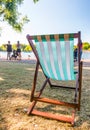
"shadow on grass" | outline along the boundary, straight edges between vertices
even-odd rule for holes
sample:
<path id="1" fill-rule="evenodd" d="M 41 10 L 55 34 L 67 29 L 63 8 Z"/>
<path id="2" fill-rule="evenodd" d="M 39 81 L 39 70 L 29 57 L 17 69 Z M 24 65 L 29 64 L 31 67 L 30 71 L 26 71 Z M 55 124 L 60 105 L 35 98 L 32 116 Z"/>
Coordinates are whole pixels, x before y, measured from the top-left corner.
<path id="1" fill-rule="evenodd" d="M 49 127 L 54 130 L 53 127 L 55 123 L 55 130 L 63 129 L 70 130 L 74 130 L 75 127 L 75 129 L 80 130 L 80 129 L 85 130 L 89 130 L 90 126 L 90 68 L 83 68 L 82 92 L 81 103 L 81 111 L 76 113 L 76 124 L 74 128 L 73 128 L 68 125 L 65 123 L 61 123 L 60 121 L 50 120 L 44 118 L 40 118 L 37 116 L 32 116 L 28 117 L 26 113 L 27 109 L 31 103 L 29 100 L 30 99 L 31 89 L 33 81 L 33 77 L 35 68 L 35 65 L 33 64 L 22 64 L 14 63 L 16 64 L 10 63 L 2 63 L 1 61 L 0 66 L 0 130 L 9 130 L 11 129 L 16 130 L 23 129 L 27 130 L 32 127 L 32 130 L 34 129 L 34 125 L 33 127 L 32 124 L 32 122 L 36 123 L 38 126 L 38 130 L 41 128 L 42 130 L 46 129 Z M 51 97 L 49 96 L 53 96 L 56 98 L 60 97 L 68 99 L 67 98 L 69 94 L 70 97 L 70 92 L 68 92 L 68 90 L 66 95 L 62 93 L 65 92 L 66 94 L 65 90 L 58 89 L 54 90 L 49 87 L 47 87 L 45 91 L 44 96 Z M 45 111 L 49 110 L 53 112 L 57 111 L 57 113 L 61 113 L 61 111 L 63 111 L 64 108 L 61 110 L 57 108 L 56 108 L 51 105 L 47 105 L 43 107 L 43 105 L 44 104 L 41 103 L 37 104 L 37 108 L 41 110 L 45 110 Z M 42 83 L 44 78 L 42 73 L 40 69 L 37 85 L 37 88 L 38 90 Z M 48 123 L 48 127 L 46 124 L 47 121 L 49 121 Z M 44 127 L 42 128 L 42 123 Z M 49 94 L 53 93 L 52 94 L 52 95 Z M 56 94 L 57 92 L 57 96 Z"/>

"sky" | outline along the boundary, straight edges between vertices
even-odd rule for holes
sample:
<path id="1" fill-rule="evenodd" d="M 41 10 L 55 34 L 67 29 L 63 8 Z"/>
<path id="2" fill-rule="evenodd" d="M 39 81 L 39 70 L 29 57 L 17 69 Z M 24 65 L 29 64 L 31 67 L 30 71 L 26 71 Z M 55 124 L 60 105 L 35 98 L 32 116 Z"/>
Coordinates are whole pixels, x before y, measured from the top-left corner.
<path id="1" fill-rule="evenodd" d="M 33 0 L 24 0 L 23 4 L 20 6 L 19 7 L 19 12 L 23 14 L 21 15 L 27 15 L 30 20 L 30 22 L 24 26 L 22 33 L 15 32 L 7 23 L 0 23 L 0 25 L 2 28 L 3 29 L 1 33 L 0 40 L 0 44 L 5 43 L 9 40 L 13 43 L 15 43 L 19 40 L 22 43 L 28 44 L 26 37 L 27 34 L 33 35 L 42 34 L 52 34 L 71 33 L 75 33 L 79 31 L 81 31 L 81 37 L 83 42 L 89 42 L 90 44 L 90 0 L 39 0 L 39 2 L 35 3 L 37 4 L 33 3 Z"/>

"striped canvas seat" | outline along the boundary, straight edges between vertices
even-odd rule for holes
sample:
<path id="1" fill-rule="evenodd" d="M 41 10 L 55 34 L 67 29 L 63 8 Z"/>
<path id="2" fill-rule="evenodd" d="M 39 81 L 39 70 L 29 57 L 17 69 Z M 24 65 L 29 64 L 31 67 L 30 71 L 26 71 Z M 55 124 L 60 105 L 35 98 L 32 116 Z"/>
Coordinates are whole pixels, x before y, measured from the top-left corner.
<path id="1" fill-rule="evenodd" d="M 74 125 L 74 122 L 76 110 L 80 110 L 81 91 L 82 81 L 82 62 L 80 58 L 80 50 L 81 38 L 81 34 L 79 31 L 78 33 L 60 34 L 40 35 L 35 35 L 33 36 L 27 35 L 27 39 L 35 55 L 37 60 L 36 65 L 36 67 L 34 75 L 30 101 L 32 102 L 28 110 L 28 115 L 32 115 L 31 114 L 40 116 L 52 119 L 68 122 Z M 44 91 L 48 94 L 46 94 L 47 97 L 40 96 L 42 95 L 45 88 L 49 87 L 49 85 L 51 89 L 53 88 L 57 88 L 57 90 L 60 88 L 65 89 L 69 89 L 67 90 L 72 91 L 74 90 L 74 93 L 73 102 L 70 102 L 73 100 L 69 98 L 71 100 L 67 101 L 64 101 L 67 99 L 63 97 L 61 99 L 59 98 L 63 95 L 61 93 L 60 97 L 55 96 L 57 95 L 57 93 L 53 94 L 52 91 L 51 92 L 49 88 L 50 94 L 48 91 Z M 53 104 L 55 108 L 56 105 L 60 106 L 64 106 L 68 108 L 72 108 L 73 110 L 72 115 L 70 116 L 58 114 L 54 114 L 50 112 L 45 112 L 52 109 L 53 112 L 55 113 L 55 111 L 53 111 Z M 74 39 L 77 39 L 78 49 L 77 47 L 78 52 L 77 56 L 78 56 L 77 61 L 75 62 L 78 62 L 74 64 L 74 43 L 76 40 Z M 50 106 L 49 105 L 45 106 L 45 108 L 41 110 L 42 109 L 37 109 L 37 107 L 35 107 L 37 103 L 37 102 L 41 102 L 45 103 L 52 104 L 49 109 L 45 109 Z M 38 85 L 37 84 L 37 80 L 39 80 L 38 76 L 39 71 L 39 67 L 41 67 L 42 70 L 45 77 L 45 78 L 39 77 L 43 79 L 42 80 L 43 84 L 42 85 L 40 81 Z M 63 81 L 63 83 L 59 82 L 59 86 L 57 83 L 58 82 L 54 82 L 50 79 Z M 71 84 L 63 84 L 67 81 L 70 81 L 72 80 Z M 63 91 L 63 94 L 66 96 L 66 92 L 69 92 L 67 91 Z M 74 66 L 75 64 L 78 66 L 75 68 Z M 76 69 L 76 73 L 74 72 L 74 68 Z M 60 93 L 62 91 L 59 91 L 59 95 Z M 50 96 L 52 98 L 47 98 Z M 72 95 L 68 95 L 67 97 L 69 96 L 71 96 Z M 47 111 L 42 111 L 42 110 L 46 110 Z M 37 89 L 39 89 L 38 91 L 37 93 Z M 57 97 L 57 101 L 56 99 L 55 97 Z M 60 109 L 61 110 L 57 112 L 59 112 L 62 110 Z M 62 109 L 65 110 L 67 109 Z M 47 84 L 48 82 L 48 86 Z M 73 86 L 72 84 L 73 82 Z"/>
<path id="2" fill-rule="evenodd" d="M 46 76 L 52 79 L 61 80 L 73 80 L 75 79 L 74 70 L 74 64 L 73 53 L 74 43 L 73 34 L 72 37 L 69 37 L 69 35 L 42 35 L 40 36 L 34 36 L 35 44 L 36 42 L 36 47 L 40 61 L 41 64 L 44 72 Z"/>

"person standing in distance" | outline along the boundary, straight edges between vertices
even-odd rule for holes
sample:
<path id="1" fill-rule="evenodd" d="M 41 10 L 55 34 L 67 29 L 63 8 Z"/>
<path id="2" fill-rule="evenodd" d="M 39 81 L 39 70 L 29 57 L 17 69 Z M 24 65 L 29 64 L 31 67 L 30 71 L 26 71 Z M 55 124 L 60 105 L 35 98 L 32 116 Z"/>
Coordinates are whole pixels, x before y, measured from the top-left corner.
<path id="1" fill-rule="evenodd" d="M 7 45 L 6 43 L 7 49 L 7 61 L 8 59 L 11 60 L 11 58 L 12 46 L 9 40 Z"/>
<path id="2" fill-rule="evenodd" d="M 17 54 L 19 58 L 20 61 L 21 59 L 21 46 L 19 41 L 17 41 Z"/>

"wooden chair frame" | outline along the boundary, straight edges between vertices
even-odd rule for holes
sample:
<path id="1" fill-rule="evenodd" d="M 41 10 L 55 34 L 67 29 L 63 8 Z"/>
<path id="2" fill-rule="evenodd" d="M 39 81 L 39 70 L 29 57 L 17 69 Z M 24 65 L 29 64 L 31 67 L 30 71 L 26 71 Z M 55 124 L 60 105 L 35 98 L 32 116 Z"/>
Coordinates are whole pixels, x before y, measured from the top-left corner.
<path id="1" fill-rule="evenodd" d="M 77 66 L 78 64 L 78 69 L 76 81 L 76 85 L 75 88 L 71 87 L 61 86 L 56 86 L 51 83 L 50 79 L 46 76 L 45 75 L 46 79 L 43 84 L 37 96 L 36 97 L 34 93 L 35 93 L 37 79 L 39 67 L 39 65 L 42 69 L 42 66 L 41 66 L 37 52 L 32 40 L 33 40 L 34 37 L 29 35 L 27 35 L 27 40 L 28 40 L 31 47 L 35 55 L 37 60 L 35 72 L 34 77 L 33 84 L 31 92 L 31 97 L 30 101 L 32 102 L 32 106 L 31 104 L 28 110 L 28 115 L 32 114 L 44 117 L 58 120 L 70 123 L 73 125 L 74 125 L 75 116 L 76 110 L 80 110 L 81 93 L 82 79 L 82 62 L 80 58 L 80 48 L 81 38 L 81 34 L 79 31 L 78 33 L 74 33 L 74 38 L 78 38 L 78 61 Z M 55 86 L 56 87 L 61 87 L 66 88 L 73 89 L 75 90 L 75 94 L 74 103 L 70 103 L 57 100 L 50 99 L 41 97 L 41 95 L 43 91 L 46 86 L 47 82 L 49 84 L 51 88 Z M 38 101 L 41 102 L 53 104 L 57 105 L 61 105 L 73 108 L 72 116 L 70 117 L 52 114 L 47 112 L 42 112 L 34 109 L 34 108 L 36 105 L 36 104 Z"/>

